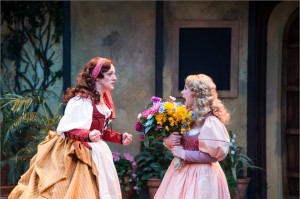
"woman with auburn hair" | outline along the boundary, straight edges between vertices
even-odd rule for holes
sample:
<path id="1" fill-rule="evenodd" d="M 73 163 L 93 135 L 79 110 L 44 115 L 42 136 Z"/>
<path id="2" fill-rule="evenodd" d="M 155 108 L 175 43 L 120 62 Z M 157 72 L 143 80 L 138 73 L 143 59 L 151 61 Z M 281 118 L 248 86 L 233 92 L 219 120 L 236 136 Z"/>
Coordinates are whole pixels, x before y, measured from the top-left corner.
<path id="1" fill-rule="evenodd" d="M 63 97 L 63 101 L 66 105 L 65 112 L 59 123 L 56 132 L 50 131 L 45 140 L 39 144 L 37 154 L 32 158 L 29 169 L 21 178 L 18 184 L 10 194 L 9 198 L 35 198 L 96 199 L 100 198 L 111 199 L 121 199 L 122 197 L 117 173 L 114 165 L 111 151 L 105 141 L 126 145 L 130 144 L 132 140 L 132 135 L 125 132 L 122 134 L 108 128 L 109 124 L 115 117 L 115 113 L 113 101 L 111 95 L 116 79 L 115 68 L 110 59 L 97 57 L 90 60 L 84 67 L 77 77 L 75 88 L 69 88 Z"/>
<path id="2" fill-rule="evenodd" d="M 225 125 L 229 123 L 230 117 L 222 102 L 218 99 L 218 95 L 216 90 L 216 86 L 213 81 L 209 76 L 202 74 L 197 75 L 191 75 L 186 78 L 184 90 L 181 93 L 185 101 L 185 106 L 193 111 L 195 121 L 191 129 L 183 134 L 182 136 L 177 132 L 172 133 L 170 136 L 164 139 L 164 144 L 172 153 L 176 157 L 181 159 L 184 165 L 180 168 L 176 167 L 173 159 L 154 198 L 157 199 L 163 199 L 167 198 L 178 199 L 229 199 L 230 195 L 225 175 L 218 161 L 224 160 L 229 150 L 230 139 L 227 131 Z"/>

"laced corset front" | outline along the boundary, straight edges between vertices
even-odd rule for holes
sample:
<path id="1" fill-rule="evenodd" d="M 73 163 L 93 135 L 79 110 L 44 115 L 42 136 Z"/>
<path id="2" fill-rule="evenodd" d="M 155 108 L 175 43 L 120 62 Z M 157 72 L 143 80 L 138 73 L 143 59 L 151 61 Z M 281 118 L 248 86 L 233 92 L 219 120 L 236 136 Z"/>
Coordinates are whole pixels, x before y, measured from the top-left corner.
<path id="1" fill-rule="evenodd" d="M 198 151 L 199 149 L 199 142 L 198 137 L 200 132 L 198 133 L 197 133 L 193 135 L 184 134 L 182 138 L 182 143 L 181 143 L 184 149 L 187 150 L 194 151 Z"/>

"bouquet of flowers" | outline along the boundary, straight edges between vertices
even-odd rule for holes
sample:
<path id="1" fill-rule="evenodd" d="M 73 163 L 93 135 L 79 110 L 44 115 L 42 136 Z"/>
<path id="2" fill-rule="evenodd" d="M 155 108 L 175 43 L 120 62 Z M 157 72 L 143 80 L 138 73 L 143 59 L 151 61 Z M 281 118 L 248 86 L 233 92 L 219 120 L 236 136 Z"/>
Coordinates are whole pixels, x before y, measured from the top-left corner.
<path id="1" fill-rule="evenodd" d="M 135 161 L 133 156 L 129 153 L 124 153 L 122 156 L 120 153 L 116 152 L 112 152 L 114 164 L 116 168 L 119 179 L 120 184 L 122 189 L 125 191 L 129 191 L 130 187 L 132 186 L 134 190 L 138 193 L 140 192 L 142 184 L 138 176 L 135 172 L 137 165 Z"/>
<path id="2" fill-rule="evenodd" d="M 138 120 L 136 124 L 136 129 L 139 133 L 141 142 L 142 140 L 147 148 L 150 146 L 152 141 L 161 141 L 170 134 L 174 132 L 178 132 L 182 134 L 190 129 L 190 127 L 193 122 L 193 112 L 186 109 L 184 105 L 179 102 L 175 102 L 176 98 L 170 96 L 169 100 L 166 101 L 158 97 L 153 96 L 150 103 L 146 107 L 144 111 L 138 115 Z"/>

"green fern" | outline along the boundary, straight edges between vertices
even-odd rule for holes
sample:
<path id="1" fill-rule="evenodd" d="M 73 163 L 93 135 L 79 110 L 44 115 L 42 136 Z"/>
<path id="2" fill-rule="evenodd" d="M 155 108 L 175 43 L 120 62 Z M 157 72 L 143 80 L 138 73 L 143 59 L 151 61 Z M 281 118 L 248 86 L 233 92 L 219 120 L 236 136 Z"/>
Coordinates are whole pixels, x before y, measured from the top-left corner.
<path id="1" fill-rule="evenodd" d="M 49 130 L 55 130 L 60 120 L 62 106 L 61 102 L 52 112 L 46 100 L 44 96 L 57 97 L 53 92 L 40 90 L 26 90 L 19 94 L 6 94 L 0 97 L 0 106 L 2 111 L 3 117 L 1 128 L 1 149 L 2 147 L 1 155 L 3 156 L 0 164 L 1 168 L 7 165 L 13 170 L 13 174 L 15 174 L 14 179 L 18 180 L 21 174 L 28 168 L 30 159 L 33 157 L 37 150 L 37 145 L 44 140 Z"/>

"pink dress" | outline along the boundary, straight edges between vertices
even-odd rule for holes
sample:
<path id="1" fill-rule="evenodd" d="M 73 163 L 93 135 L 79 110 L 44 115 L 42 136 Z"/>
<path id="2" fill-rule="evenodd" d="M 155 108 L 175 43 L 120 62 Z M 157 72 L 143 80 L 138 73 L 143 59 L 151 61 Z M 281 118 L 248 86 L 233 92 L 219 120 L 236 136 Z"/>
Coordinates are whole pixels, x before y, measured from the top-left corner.
<path id="1" fill-rule="evenodd" d="M 229 199 L 230 195 L 225 175 L 218 161 L 223 160 L 227 154 L 229 149 L 230 139 L 227 131 L 224 125 L 219 120 L 216 116 L 210 115 L 205 121 L 204 125 L 200 128 L 191 130 L 184 135 L 182 139 L 182 145 L 185 150 L 194 151 L 199 150 L 208 154 L 218 160 L 216 163 L 201 163 L 185 162 L 184 166 L 179 170 L 174 170 L 174 159 L 171 163 L 155 196 L 154 199 L 221 199 Z"/>

